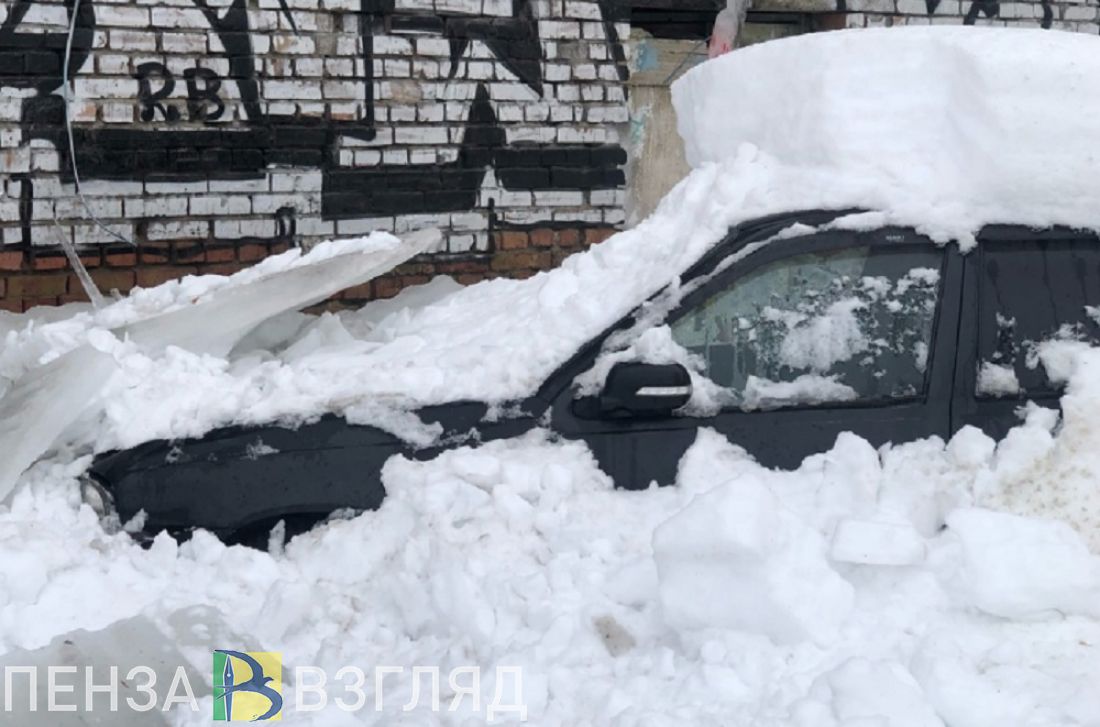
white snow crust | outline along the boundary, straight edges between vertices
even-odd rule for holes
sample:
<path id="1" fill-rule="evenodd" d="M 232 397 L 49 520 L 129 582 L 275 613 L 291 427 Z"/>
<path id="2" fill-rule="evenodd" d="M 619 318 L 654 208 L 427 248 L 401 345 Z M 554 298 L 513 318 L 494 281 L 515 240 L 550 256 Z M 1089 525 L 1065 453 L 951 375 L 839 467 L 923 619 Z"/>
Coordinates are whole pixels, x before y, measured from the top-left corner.
<path id="1" fill-rule="evenodd" d="M 981 225 L 995 222 L 1097 228 L 1093 203 L 1080 191 L 1100 184 L 1100 159 L 1072 144 L 1051 144 L 1052 139 L 1075 139 L 1092 149 L 1100 133 L 1089 120 L 1100 111 L 1100 97 L 1094 91 L 1100 68 L 1100 38 L 1083 34 L 1064 35 L 1026 29 L 909 26 L 809 34 L 751 46 L 692 69 L 673 85 L 673 96 L 689 162 L 697 168 L 738 158 L 748 148 L 808 180 L 830 175 L 837 192 L 866 209 L 884 212 L 884 219 L 911 224 L 941 240 L 956 239 L 966 244 Z"/>

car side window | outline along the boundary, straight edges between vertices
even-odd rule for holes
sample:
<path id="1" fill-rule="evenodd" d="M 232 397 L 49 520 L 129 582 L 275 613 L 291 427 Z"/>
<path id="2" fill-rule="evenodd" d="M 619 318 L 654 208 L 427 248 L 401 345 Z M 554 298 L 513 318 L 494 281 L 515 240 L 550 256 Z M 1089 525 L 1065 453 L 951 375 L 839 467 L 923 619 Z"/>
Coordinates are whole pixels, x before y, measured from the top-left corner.
<path id="1" fill-rule="evenodd" d="M 931 245 L 900 244 L 853 247 L 799 255 L 756 268 L 669 322 L 674 340 L 703 359 L 707 378 L 729 391 L 734 405 L 746 410 L 838 402 L 874 402 L 922 395 L 939 296 L 943 251 Z"/>
<path id="2" fill-rule="evenodd" d="M 979 366 L 976 394 L 980 399 L 1029 394 L 1056 393 L 1061 382 L 1052 380 L 1041 359 L 1044 344 L 1053 341 L 1100 341 L 1100 240 L 1082 239 L 1011 241 L 983 241 L 979 247 L 979 290 L 978 349 Z"/>

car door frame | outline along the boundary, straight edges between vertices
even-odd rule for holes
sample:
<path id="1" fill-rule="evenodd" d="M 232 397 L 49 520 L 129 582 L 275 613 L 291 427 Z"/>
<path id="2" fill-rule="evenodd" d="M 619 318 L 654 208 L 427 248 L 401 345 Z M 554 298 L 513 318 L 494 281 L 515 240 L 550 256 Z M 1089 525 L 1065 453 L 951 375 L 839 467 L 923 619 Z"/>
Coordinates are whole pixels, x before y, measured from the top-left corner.
<path id="1" fill-rule="evenodd" d="M 776 415 L 789 416 L 796 411 L 805 420 L 836 428 L 835 420 L 854 417 L 871 410 L 899 413 L 906 408 L 936 406 L 940 410 L 933 414 L 936 424 L 928 433 L 947 437 L 950 433 L 952 396 L 956 366 L 954 360 L 958 335 L 963 265 L 957 245 L 936 246 L 943 251 L 940 296 L 932 333 L 933 344 L 929 350 L 925 391 L 911 399 L 833 404 L 826 406 L 797 406 L 768 411 L 749 412 L 724 410 L 717 417 L 730 415 L 746 417 Z M 685 279 L 685 285 L 701 279 L 702 283 L 662 318 L 662 322 L 674 319 L 695 303 L 726 288 L 735 280 L 764 265 L 809 253 L 871 245 L 917 243 L 935 245 L 930 239 L 906 228 L 884 227 L 872 231 L 818 230 L 801 237 L 773 241 L 741 259 L 734 257 L 745 248 L 746 242 L 728 238 L 709 265 L 693 278 Z M 683 433 L 689 432 L 692 442 L 698 429 L 711 426 L 714 418 L 675 416 L 670 417 L 609 419 L 579 417 L 574 410 L 573 379 L 593 366 L 609 335 L 632 326 L 642 314 L 640 308 L 590 344 L 554 378 L 554 389 L 541 395 L 549 395 L 551 428 L 566 438 L 586 440 L 595 453 L 594 438 L 610 435 L 628 437 L 653 432 L 678 435 L 683 447 Z M 649 486 L 649 480 L 623 471 L 623 466 L 601 461 L 601 465 L 620 487 L 642 488 Z M 679 457 L 677 453 L 656 479 L 661 485 L 673 481 Z M 895 235 L 898 243 L 871 241 L 873 235 Z M 663 439 L 668 446 L 674 446 L 671 441 Z"/>
<path id="2" fill-rule="evenodd" d="M 1039 392 L 1023 392 L 1016 396 L 978 398 L 976 388 L 979 363 L 979 340 L 981 293 L 984 284 L 981 267 L 984 242 L 1037 242 L 1047 240 L 1096 239 L 1096 232 L 1060 227 L 1033 229 L 1018 225 L 988 225 L 977 234 L 977 247 L 964 255 L 963 274 L 963 294 L 959 326 L 959 344 L 956 360 L 955 384 L 952 394 L 951 426 L 953 433 L 967 425 L 976 426 L 995 439 L 1000 440 L 1011 427 L 998 424 L 1014 420 L 1019 423 L 1016 411 L 1030 401 L 1045 407 L 1059 409 L 1063 391 Z"/>

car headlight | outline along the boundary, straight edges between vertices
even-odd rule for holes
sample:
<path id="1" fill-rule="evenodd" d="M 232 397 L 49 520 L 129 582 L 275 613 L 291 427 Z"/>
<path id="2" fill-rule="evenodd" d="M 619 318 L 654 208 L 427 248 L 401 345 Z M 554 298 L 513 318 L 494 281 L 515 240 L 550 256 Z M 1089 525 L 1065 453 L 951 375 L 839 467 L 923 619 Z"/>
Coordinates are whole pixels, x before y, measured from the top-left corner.
<path id="1" fill-rule="evenodd" d="M 114 499 L 110 492 L 104 487 L 100 481 L 91 474 L 86 473 L 80 476 L 81 494 L 82 499 L 101 519 L 114 513 Z"/>

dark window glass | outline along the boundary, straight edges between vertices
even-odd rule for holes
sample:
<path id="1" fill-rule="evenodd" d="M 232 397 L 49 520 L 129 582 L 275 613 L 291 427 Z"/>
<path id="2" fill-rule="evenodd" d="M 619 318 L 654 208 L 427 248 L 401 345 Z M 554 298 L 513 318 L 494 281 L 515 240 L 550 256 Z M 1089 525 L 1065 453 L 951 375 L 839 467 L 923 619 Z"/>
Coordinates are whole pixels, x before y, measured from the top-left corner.
<path id="1" fill-rule="evenodd" d="M 1100 240 L 1090 239 L 1013 242 L 982 242 L 978 252 L 980 262 L 979 301 L 979 359 L 978 396 L 988 397 L 1057 391 L 1058 385 L 1050 380 L 1040 361 L 1038 344 L 1054 339 L 1100 342 L 1100 261 Z"/>
<path id="2" fill-rule="evenodd" d="M 772 263 L 746 274 L 670 323 L 674 340 L 704 359 L 707 377 L 730 392 L 732 401 L 745 410 L 841 401 L 871 401 L 911 397 L 922 393 L 939 293 L 943 252 L 933 246 L 861 247 L 801 255 Z"/>

